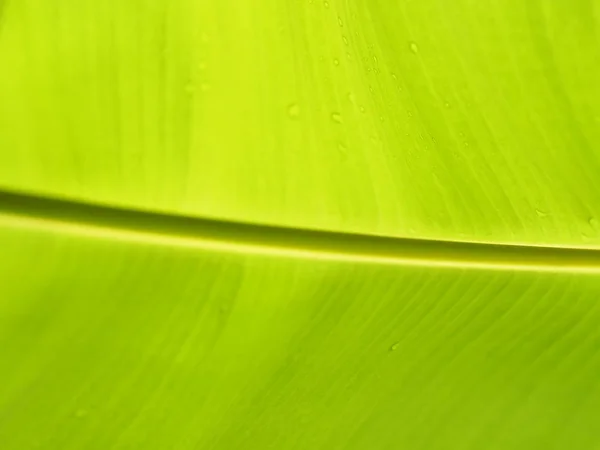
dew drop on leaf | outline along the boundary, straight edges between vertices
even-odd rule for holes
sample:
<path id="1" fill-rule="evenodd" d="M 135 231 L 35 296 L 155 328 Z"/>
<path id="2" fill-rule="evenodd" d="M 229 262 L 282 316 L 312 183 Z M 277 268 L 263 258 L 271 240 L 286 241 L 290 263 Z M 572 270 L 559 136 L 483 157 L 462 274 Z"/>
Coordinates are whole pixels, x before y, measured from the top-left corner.
<path id="1" fill-rule="evenodd" d="M 332 120 L 336 123 L 340 124 L 343 123 L 342 117 L 340 113 L 336 112 L 333 112 L 331 115 Z"/>
<path id="2" fill-rule="evenodd" d="M 300 108 L 298 104 L 296 103 L 291 103 L 288 107 L 287 111 L 288 115 L 291 119 L 296 119 L 299 117 L 300 113 Z"/>
<path id="3" fill-rule="evenodd" d="M 417 54 L 419 51 L 419 49 L 417 43 L 413 41 L 411 41 L 410 43 L 409 41 L 409 46 L 410 50 L 413 54 Z"/>

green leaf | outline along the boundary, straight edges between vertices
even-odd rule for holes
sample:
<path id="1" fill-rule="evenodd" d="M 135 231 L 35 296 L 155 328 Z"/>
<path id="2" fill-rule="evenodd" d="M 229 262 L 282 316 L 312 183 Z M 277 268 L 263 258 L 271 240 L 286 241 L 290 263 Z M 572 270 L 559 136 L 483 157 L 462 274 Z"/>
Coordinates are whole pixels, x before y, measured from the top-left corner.
<path id="1" fill-rule="evenodd" d="M 600 357 L 600 6 L 591 1 L 351 0 L 154 0 L 0 0 L 0 448 L 5 449 L 393 449 L 591 449 L 600 446 Z"/>

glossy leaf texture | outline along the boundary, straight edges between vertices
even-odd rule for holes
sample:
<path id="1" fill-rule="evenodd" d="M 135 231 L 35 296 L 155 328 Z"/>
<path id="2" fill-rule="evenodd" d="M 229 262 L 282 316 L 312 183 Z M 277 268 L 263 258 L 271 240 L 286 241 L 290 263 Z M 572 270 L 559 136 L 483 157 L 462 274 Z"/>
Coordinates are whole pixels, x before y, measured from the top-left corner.
<path id="1" fill-rule="evenodd" d="M 107 0 L 0 0 L 0 448 L 5 449 L 418 449 L 592 449 L 600 446 L 600 223 L 600 4 L 592 1 L 352 0 Z"/>
<path id="2" fill-rule="evenodd" d="M 89 237 L 5 226 L 0 235 L 4 255 L 0 273 L 2 371 L 0 389 L 0 440 L 7 449 L 205 448 L 356 449 L 419 448 L 428 449 L 471 448 L 475 449 L 594 448 L 598 445 L 597 418 L 599 404 L 600 277 L 594 275 L 386 266 L 345 261 L 336 262 L 227 253 Z"/>
<path id="3" fill-rule="evenodd" d="M 2 184 L 36 192 L 74 195 L 83 199 L 199 215 L 294 226 L 445 239 L 597 246 L 600 241 L 600 91 L 599 4 L 586 0 L 560 2 L 503 0 L 490 2 L 427 0 L 350 0 L 330 1 L 180 0 L 44 1 L 5 1 L 0 32 L 0 173 Z"/>

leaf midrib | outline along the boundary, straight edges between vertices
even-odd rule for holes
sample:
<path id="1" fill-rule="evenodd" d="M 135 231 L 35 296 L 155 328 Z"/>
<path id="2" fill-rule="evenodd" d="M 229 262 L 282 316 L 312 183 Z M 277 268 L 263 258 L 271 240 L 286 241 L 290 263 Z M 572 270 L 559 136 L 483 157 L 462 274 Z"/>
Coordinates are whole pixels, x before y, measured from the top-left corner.
<path id="1" fill-rule="evenodd" d="M 405 238 L 355 233 L 296 228 L 196 217 L 145 210 L 118 207 L 101 204 L 0 189 L 0 224 L 21 228 L 49 229 L 102 238 L 180 247 L 310 258 L 401 265 L 509 270 L 600 273 L 600 249 L 557 246 L 512 245 L 489 243 Z"/>

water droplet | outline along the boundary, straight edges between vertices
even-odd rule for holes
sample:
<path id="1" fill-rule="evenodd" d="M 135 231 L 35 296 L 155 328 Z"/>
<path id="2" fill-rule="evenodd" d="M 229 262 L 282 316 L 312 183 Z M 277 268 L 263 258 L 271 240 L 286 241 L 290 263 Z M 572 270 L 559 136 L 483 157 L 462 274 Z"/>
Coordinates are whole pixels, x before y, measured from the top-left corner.
<path id="1" fill-rule="evenodd" d="M 414 54 L 416 54 L 420 51 L 419 50 L 417 43 L 413 41 L 410 41 L 409 44 L 410 51 Z"/>
<path id="2" fill-rule="evenodd" d="M 324 2 L 324 6 L 327 10 L 329 7 L 329 2 L 327 1 Z"/>
<path id="3" fill-rule="evenodd" d="M 469 147 L 470 145 L 468 141 L 465 141 L 464 144 L 465 147 Z"/>
<path id="4" fill-rule="evenodd" d="M 356 99 L 354 94 L 351 92 L 350 91 L 347 95 L 348 99 L 350 102 L 350 103 L 354 104 L 356 103 Z"/>
<path id="5" fill-rule="evenodd" d="M 333 112 L 331 115 L 331 119 L 336 123 L 340 124 L 343 123 L 342 117 L 340 113 L 336 112 Z"/>
<path id="6" fill-rule="evenodd" d="M 201 72 L 202 71 L 206 70 L 206 66 L 207 67 L 205 62 L 201 62 L 198 64 L 198 68 Z"/>
<path id="7" fill-rule="evenodd" d="M 408 117 L 413 117 L 413 115 L 412 111 L 408 111 L 407 113 Z"/>
<path id="8" fill-rule="evenodd" d="M 398 342 L 394 343 L 394 344 L 390 346 L 389 350 L 391 351 L 395 351 L 399 348 L 400 344 L 400 342 Z"/>
<path id="9" fill-rule="evenodd" d="M 398 79 L 397 75 L 394 73 L 392 73 L 391 76 L 393 80 L 397 81 Z"/>
<path id="10" fill-rule="evenodd" d="M 600 224 L 598 220 L 594 217 L 590 217 L 588 221 L 589 224 L 592 228 L 597 230 L 600 229 Z"/>
<path id="11" fill-rule="evenodd" d="M 386 121 L 385 120 L 384 116 L 379 116 L 379 120 L 382 122 Z"/>
<path id="12" fill-rule="evenodd" d="M 444 104 L 444 105 L 446 108 L 450 108 L 451 107 L 450 103 L 446 101 Z"/>
<path id="13" fill-rule="evenodd" d="M 372 85 L 369 85 L 369 91 L 372 93 L 374 93 L 374 89 Z"/>
<path id="14" fill-rule="evenodd" d="M 366 111 L 365 107 L 362 105 L 360 105 L 359 110 L 363 113 L 367 112 Z"/>
<path id="15" fill-rule="evenodd" d="M 348 60 L 352 59 L 352 57 L 349 51 L 348 53 L 347 51 L 346 55 L 347 59 L 350 59 Z"/>
<path id="16" fill-rule="evenodd" d="M 211 85 L 207 82 L 203 82 L 200 87 L 202 91 L 206 92 L 206 91 L 210 90 Z"/>
<path id="17" fill-rule="evenodd" d="M 346 45 L 350 44 L 349 43 L 347 38 L 345 37 L 347 36 L 342 36 L 343 43 Z"/>
<path id="18" fill-rule="evenodd" d="M 343 22 L 341 18 L 341 17 L 338 16 L 338 23 L 340 27 L 343 27 Z"/>
<path id="19" fill-rule="evenodd" d="M 297 103 L 293 103 L 288 106 L 287 112 L 289 117 L 293 119 L 297 119 L 299 117 L 300 113 L 300 108 L 298 104 Z"/>
<path id="20" fill-rule="evenodd" d="M 548 216 L 548 213 L 545 212 L 539 209 L 535 209 L 536 215 L 541 218 L 544 218 Z"/>
<path id="21" fill-rule="evenodd" d="M 86 416 L 87 415 L 87 411 L 84 409 L 78 409 L 74 414 L 76 418 L 82 418 Z"/>
<path id="22" fill-rule="evenodd" d="M 336 57 L 333 61 L 335 66 L 339 66 L 340 63 L 338 59 Z"/>

